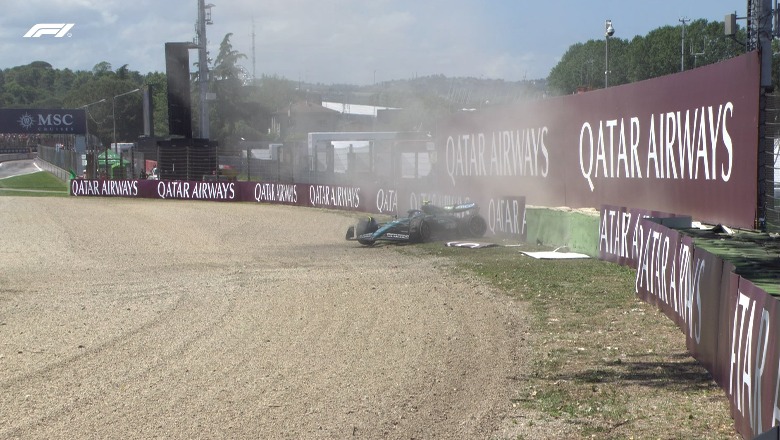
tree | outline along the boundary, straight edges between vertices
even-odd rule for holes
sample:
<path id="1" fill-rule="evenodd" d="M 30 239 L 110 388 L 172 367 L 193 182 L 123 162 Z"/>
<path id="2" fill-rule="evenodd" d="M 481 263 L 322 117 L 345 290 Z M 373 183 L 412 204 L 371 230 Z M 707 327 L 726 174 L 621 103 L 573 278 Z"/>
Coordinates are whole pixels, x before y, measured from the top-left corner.
<path id="1" fill-rule="evenodd" d="M 58 71 L 54 81 L 53 88 L 54 93 L 61 95 L 63 91 L 69 90 L 73 87 L 77 77 L 76 73 L 67 68 L 62 70 Z"/>
<path id="2" fill-rule="evenodd" d="M 112 66 L 109 62 L 103 61 L 93 66 L 92 72 L 95 77 L 106 75 L 112 73 Z"/>
<path id="3" fill-rule="evenodd" d="M 147 74 L 142 81 L 152 88 L 153 113 L 154 125 L 154 134 L 159 137 L 166 137 L 169 133 L 168 117 L 167 84 L 167 77 L 165 73 L 157 72 Z"/>
<path id="4" fill-rule="evenodd" d="M 284 109 L 292 102 L 298 99 L 298 93 L 294 82 L 281 77 L 263 75 L 258 84 L 251 88 L 250 98 L 254 101 L 262 104 L 265 109 L 271 113 Z"/>
<path id="5" fill-rule="evenodd" d="M 571 94 L 582 88 L 587 89 L 601 88 L 604 86 L 605 58 L 605 41 L 590 40 L 585 43 L 578 43 L 571 46 L 563 56 L 558 64 L 552 69 L 548 78 L 548 87 L 556 94 Z M 613 73 L 620 72 L 621 68 L 617 64 L 616 44 L 622 40 L 614 37 L 610 39 L 611 65 L 610 69 Z M 613 74 L 610 84 L 617 84 Z"/>
<path id="6" fill-rule="evenodd" d="M 665 26 L 652 31 L 644 37 L 638 36 L 633 39 L 630 46 L 628 57 L 631 71 L 629 77 L 632 82 L 656 77 L 680 71 L 681 27 Z"/>
<path id="7" fill-rule="evenodd" d="M 233 33 L 227 33 L 223 39 L 211 73 L 212 82 L 211 87 L 212 91 L 216 93 L 215 105 L 211 108 L 210 118 L 213 131 L 213 137 L 220 140 L 223 144 L 228 145 L 235 143 L 236 124 L 246 116 L 243 110 L 244 94 L 242 93 L 243 83 L 240 77 L 241 73 L 238 61 L 247 56 L 233 49 L 230 39 Z"/>
<path id="8" fill-rule="evenodd" d="M 129 75 L 129 71 L 128 66 L 127 64 L 124 64 L 116 70 L 116 74 L 118 78 L 124 80 L 128 79 Z"/>

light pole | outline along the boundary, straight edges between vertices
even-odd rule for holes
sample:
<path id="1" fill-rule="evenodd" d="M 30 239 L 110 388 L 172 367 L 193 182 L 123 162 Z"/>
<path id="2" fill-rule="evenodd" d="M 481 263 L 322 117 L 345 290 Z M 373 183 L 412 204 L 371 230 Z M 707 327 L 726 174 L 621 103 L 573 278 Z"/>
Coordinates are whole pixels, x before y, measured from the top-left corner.
<path id="1" fill-rule="evenodd" d="M 140 91 L 140 88 L 136 88 L 136 89 L 117 95 L 112 98 L 112 109 L 113 131 L 113 140 L 116 154 L 118 154 L 118 146 L 116 136 L 116 129 L 115 106 L 115 102 L 116 98 Z"/>
<path id="2" fill-rule="evenodd" d="M 119 153 L 117 140 L 116 135 L 116 127 L 115 106 L 115 102 L 116 98 L 134 93 L 140 91 L 140 88 L 136 88 L 136 89 L 117 95 L 112 98 L 112 110 L 113 132 L 113 140 L 115 151 L 115 153 L 119 156 L 120 160 L 120 168 L 122 165 L 122 158 L 120 153 Z M 106 156 L 106 164 L 108 164 L 108 159 Z"/>
<path id="3" fill-rule="evenodd" d="M 89 112 L 88 108 L 93 105 L 94 105 L 107 101 L 104 97 L 103 99 L 84 105 L 78 108 L 85 109 L 86 116 L 85 121 L 85 133 L 86 137 L 85 142 L 87 152 L 89 149 L 89 135 L 88 126 L 89 116 Z M 93 172 L 94 170 L 93 178 L 96 178 L 98 166 L 97 162 L 98 158 L 93 150 Z"/>
<path id="4" fill-rule="evenodd" d="M 605 22 L 605 88 L 607 88 L 609 83 L 609 51 L 608 46 L 609 38 L 614 35 L 614 29 L 612 25 L 612 21 L 608 19 Z"/>
<path id="5" fill-rule="evenodd" d="M 685 31 L 686 23 L 691 20 L 686 17 L 677 20 L 682 23 L 681 49 L 681 72 L 685 71 Z"/>

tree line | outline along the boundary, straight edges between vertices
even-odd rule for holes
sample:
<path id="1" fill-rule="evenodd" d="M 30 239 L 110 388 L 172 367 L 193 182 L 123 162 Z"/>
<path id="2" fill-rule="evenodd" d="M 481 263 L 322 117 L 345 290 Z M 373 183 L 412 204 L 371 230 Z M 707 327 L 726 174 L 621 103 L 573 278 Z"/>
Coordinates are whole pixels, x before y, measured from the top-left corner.
<path id="1" fill-rule="evenodd" d="M 548 85 L 551 93 L 557 95 L 570 94 L 582 90 L 598 89 L 605 86 L 605 72 L 609 70 L 609 86 L 631 83 L 695 68 L 725 60 L 744 53 L 746 37 L 744 29 L 740 29 L 735 37 L 725 37 L 724 32 L 724 23 L 699 19 L 675 26 L 664 26 L 653 30 L 644 36 L 636 36 L 630 40 L 613 37 L 589 41 L 572 45 L 562 57 L 559 63 L 552 69 L 548 78 Z M 773 69 L 776 75 L 777 69 Z"/>

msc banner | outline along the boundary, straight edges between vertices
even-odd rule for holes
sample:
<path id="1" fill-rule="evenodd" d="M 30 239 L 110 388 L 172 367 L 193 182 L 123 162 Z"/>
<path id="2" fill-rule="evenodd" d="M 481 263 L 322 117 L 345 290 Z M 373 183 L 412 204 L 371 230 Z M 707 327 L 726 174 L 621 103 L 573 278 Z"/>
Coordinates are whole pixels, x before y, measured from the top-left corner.
<path id="1" fill-rule="evenodd" d="M 86 134 L 86 119 L 85 110 L 81 109 L 0 109 L 0 133 L 52 134 Z"/>

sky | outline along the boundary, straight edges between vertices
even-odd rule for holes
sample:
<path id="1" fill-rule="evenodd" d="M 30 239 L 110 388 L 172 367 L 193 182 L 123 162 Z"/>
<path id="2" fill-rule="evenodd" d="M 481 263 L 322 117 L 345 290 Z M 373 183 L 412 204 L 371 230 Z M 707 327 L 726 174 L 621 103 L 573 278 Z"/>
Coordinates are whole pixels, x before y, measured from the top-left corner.
<path id="1" fill-rule="evenodd" d="M 307 83 L 368 85 L 385 81 L 443 74 L 448 77 L 470 77 L 513 81 L 545 78 L 572 44 L 604 39 L 605 20 L 612 20 L 616 38 L 629 39 L 666 25 L 679 26 L 684 18 L 722 21 L 727 13 L 746 14 L 747 0 L 545 0 L 532 2 L 521 0 L 205 0 L 211 7 L 212 24 L 207 27 L 208 49 L 213 60 L 225 35 L 232 32 L 232 47 L 247 56 L 240 62 L 249 76 L 273 75 Z M 46 60 L 57 69 L 90 70 L 103 60 L 115 68 L 127 64 L 129 69 L 145 73 L 165 70 L 164 43 L 194 40 L 198 0 L 25 0 L 0 3 L 0 69 Z M 74 24 L 64 36 L 45 34 L 37 38 L 23 37 L 35 24 Z M 190 51 L 190 61 L 197 61 L 197 51 Z"/>

